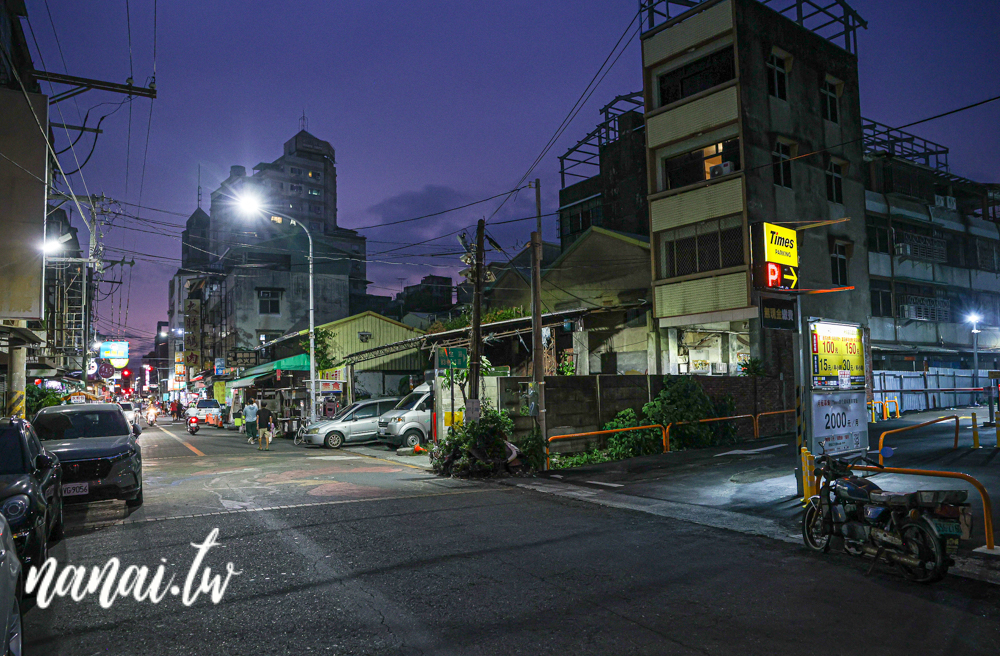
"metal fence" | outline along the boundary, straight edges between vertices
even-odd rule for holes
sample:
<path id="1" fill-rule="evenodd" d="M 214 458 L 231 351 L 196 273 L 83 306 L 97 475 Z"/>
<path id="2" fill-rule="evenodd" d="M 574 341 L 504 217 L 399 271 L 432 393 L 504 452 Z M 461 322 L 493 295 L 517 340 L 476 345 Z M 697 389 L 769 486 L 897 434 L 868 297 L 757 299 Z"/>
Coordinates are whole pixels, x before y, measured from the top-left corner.
<path id="1" fill-rule="evenodd" d="M 973 370 L 969 370 L 931 367 L 927 372 L 899 371 L 873 371 L 873 389 L 875 402 L 898 398 L 901 412 L 957 407 L 973 405 L 975 395 L 971 392 L 956 392 L 939 390 L 964 389 L 989 386 L 988 370 L 979 370 L 978 385 L 974 385 Z"/>

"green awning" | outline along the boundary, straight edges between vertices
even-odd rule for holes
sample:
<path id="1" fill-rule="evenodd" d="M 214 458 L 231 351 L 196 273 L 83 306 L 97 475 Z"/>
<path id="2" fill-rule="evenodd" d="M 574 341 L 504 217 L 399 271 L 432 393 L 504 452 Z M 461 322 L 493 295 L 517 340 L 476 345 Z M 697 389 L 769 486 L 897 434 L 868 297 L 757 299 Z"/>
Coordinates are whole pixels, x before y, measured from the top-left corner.
<path id="1" fill-rule="evenodd" d="M 298 355 L 263 364 L 250 368 L 243 372 L 244 377 L 252 377 L 270 373 L 276 370 L 289 371 L 309 371 L 309 358 L 307 354 Z"/>

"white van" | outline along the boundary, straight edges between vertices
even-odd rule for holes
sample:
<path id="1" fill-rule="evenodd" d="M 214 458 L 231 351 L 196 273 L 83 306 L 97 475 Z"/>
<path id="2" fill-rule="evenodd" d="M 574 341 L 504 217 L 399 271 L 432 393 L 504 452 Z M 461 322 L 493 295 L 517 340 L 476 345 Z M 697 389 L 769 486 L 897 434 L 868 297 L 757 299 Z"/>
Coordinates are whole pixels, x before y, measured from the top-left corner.
<path id="1" fill-rule="evenodd" d="M 398 403 L 394 409 L 382 415 L 378 422 L 378 441 L 393 446 L 406 446 L 411 447 L 428 441 L 431 436 L 434 405 L 434 394 L 430 384 L 425 383 L 418 386 Z"/>

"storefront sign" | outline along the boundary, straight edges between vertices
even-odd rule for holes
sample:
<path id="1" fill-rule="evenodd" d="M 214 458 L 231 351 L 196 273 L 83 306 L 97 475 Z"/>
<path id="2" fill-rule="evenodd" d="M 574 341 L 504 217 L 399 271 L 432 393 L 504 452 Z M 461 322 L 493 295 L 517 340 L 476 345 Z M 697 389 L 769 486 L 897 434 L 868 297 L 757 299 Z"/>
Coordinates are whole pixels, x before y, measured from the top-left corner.
<path id="1" fill-rule="evenodd" d="M 233 367 L 247 368 L 259 365 L 259 352 L 252 350 L 234 350 L 228 352 L 228 366 Z"/>
<path id="2" fill-rule="evenodd" d="M 784 330 L 796 330 L 796 299 L 777 299 L 760 296 L 761 325 L 765 328 Z"/>
<path id="3" fill-rule="evenodd" d="M 127 361 L 129 357 L 129 341 L 106 341 L 101 343 L 99 350 L 99 357 L 103 359 L 123 359 Z"/>
<path id="4" fill-rule="evenodd" d="M 811 387 L 816 390 L 833 389 L 865 389 L 865 353 L 862 330 L 859 325 L 818 321 L 810 322 L 811 364 Z"/>
<path id="5" fill-rule="evenodd" d="M 797 232 L 793 229 L 769 223 L 751 225 L 754 236 L 756 265 L 755 266 L 756 287 L 777 291 L 793 290 L 798 288 L 798 268 L 799 264 Z"/>
<path id="6" fill-rule="evenodd" d="M 219 376 L 223 375 L 226 364 L 225 358 L 214 358 L 214 367 L 215 375 Z"/>

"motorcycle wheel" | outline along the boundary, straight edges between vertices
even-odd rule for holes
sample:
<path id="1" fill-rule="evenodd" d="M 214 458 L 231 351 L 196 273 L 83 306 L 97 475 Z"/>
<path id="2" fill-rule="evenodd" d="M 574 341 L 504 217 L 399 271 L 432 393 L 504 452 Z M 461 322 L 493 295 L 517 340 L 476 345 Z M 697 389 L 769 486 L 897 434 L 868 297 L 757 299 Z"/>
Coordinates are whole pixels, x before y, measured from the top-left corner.
<path id="1" fill-rule="evenodd" d="M 923 567 L 912 567 L 897 563 L 906 578 L 912 581 L 922 583 L 932 583 L 940 580 L 947 573 L 948 563 L 942 543 L 924 521 L 918 520 L 905 522 L 900 529 L 903 545 L 902 549 L 904 553 L 920 558 L 923 563 Z"/>
<path id="2" fill-rule="evenodd" d="M 806 546 L 815 551 L 821 552 L 825 552 L 829 551 L 830 545 L 830 535 L 823 535 L 823 524 L 822 513 L 818 503 L 813 503 L 812 500 L 806 508 L 803 518 L 803 539 Z"/>

